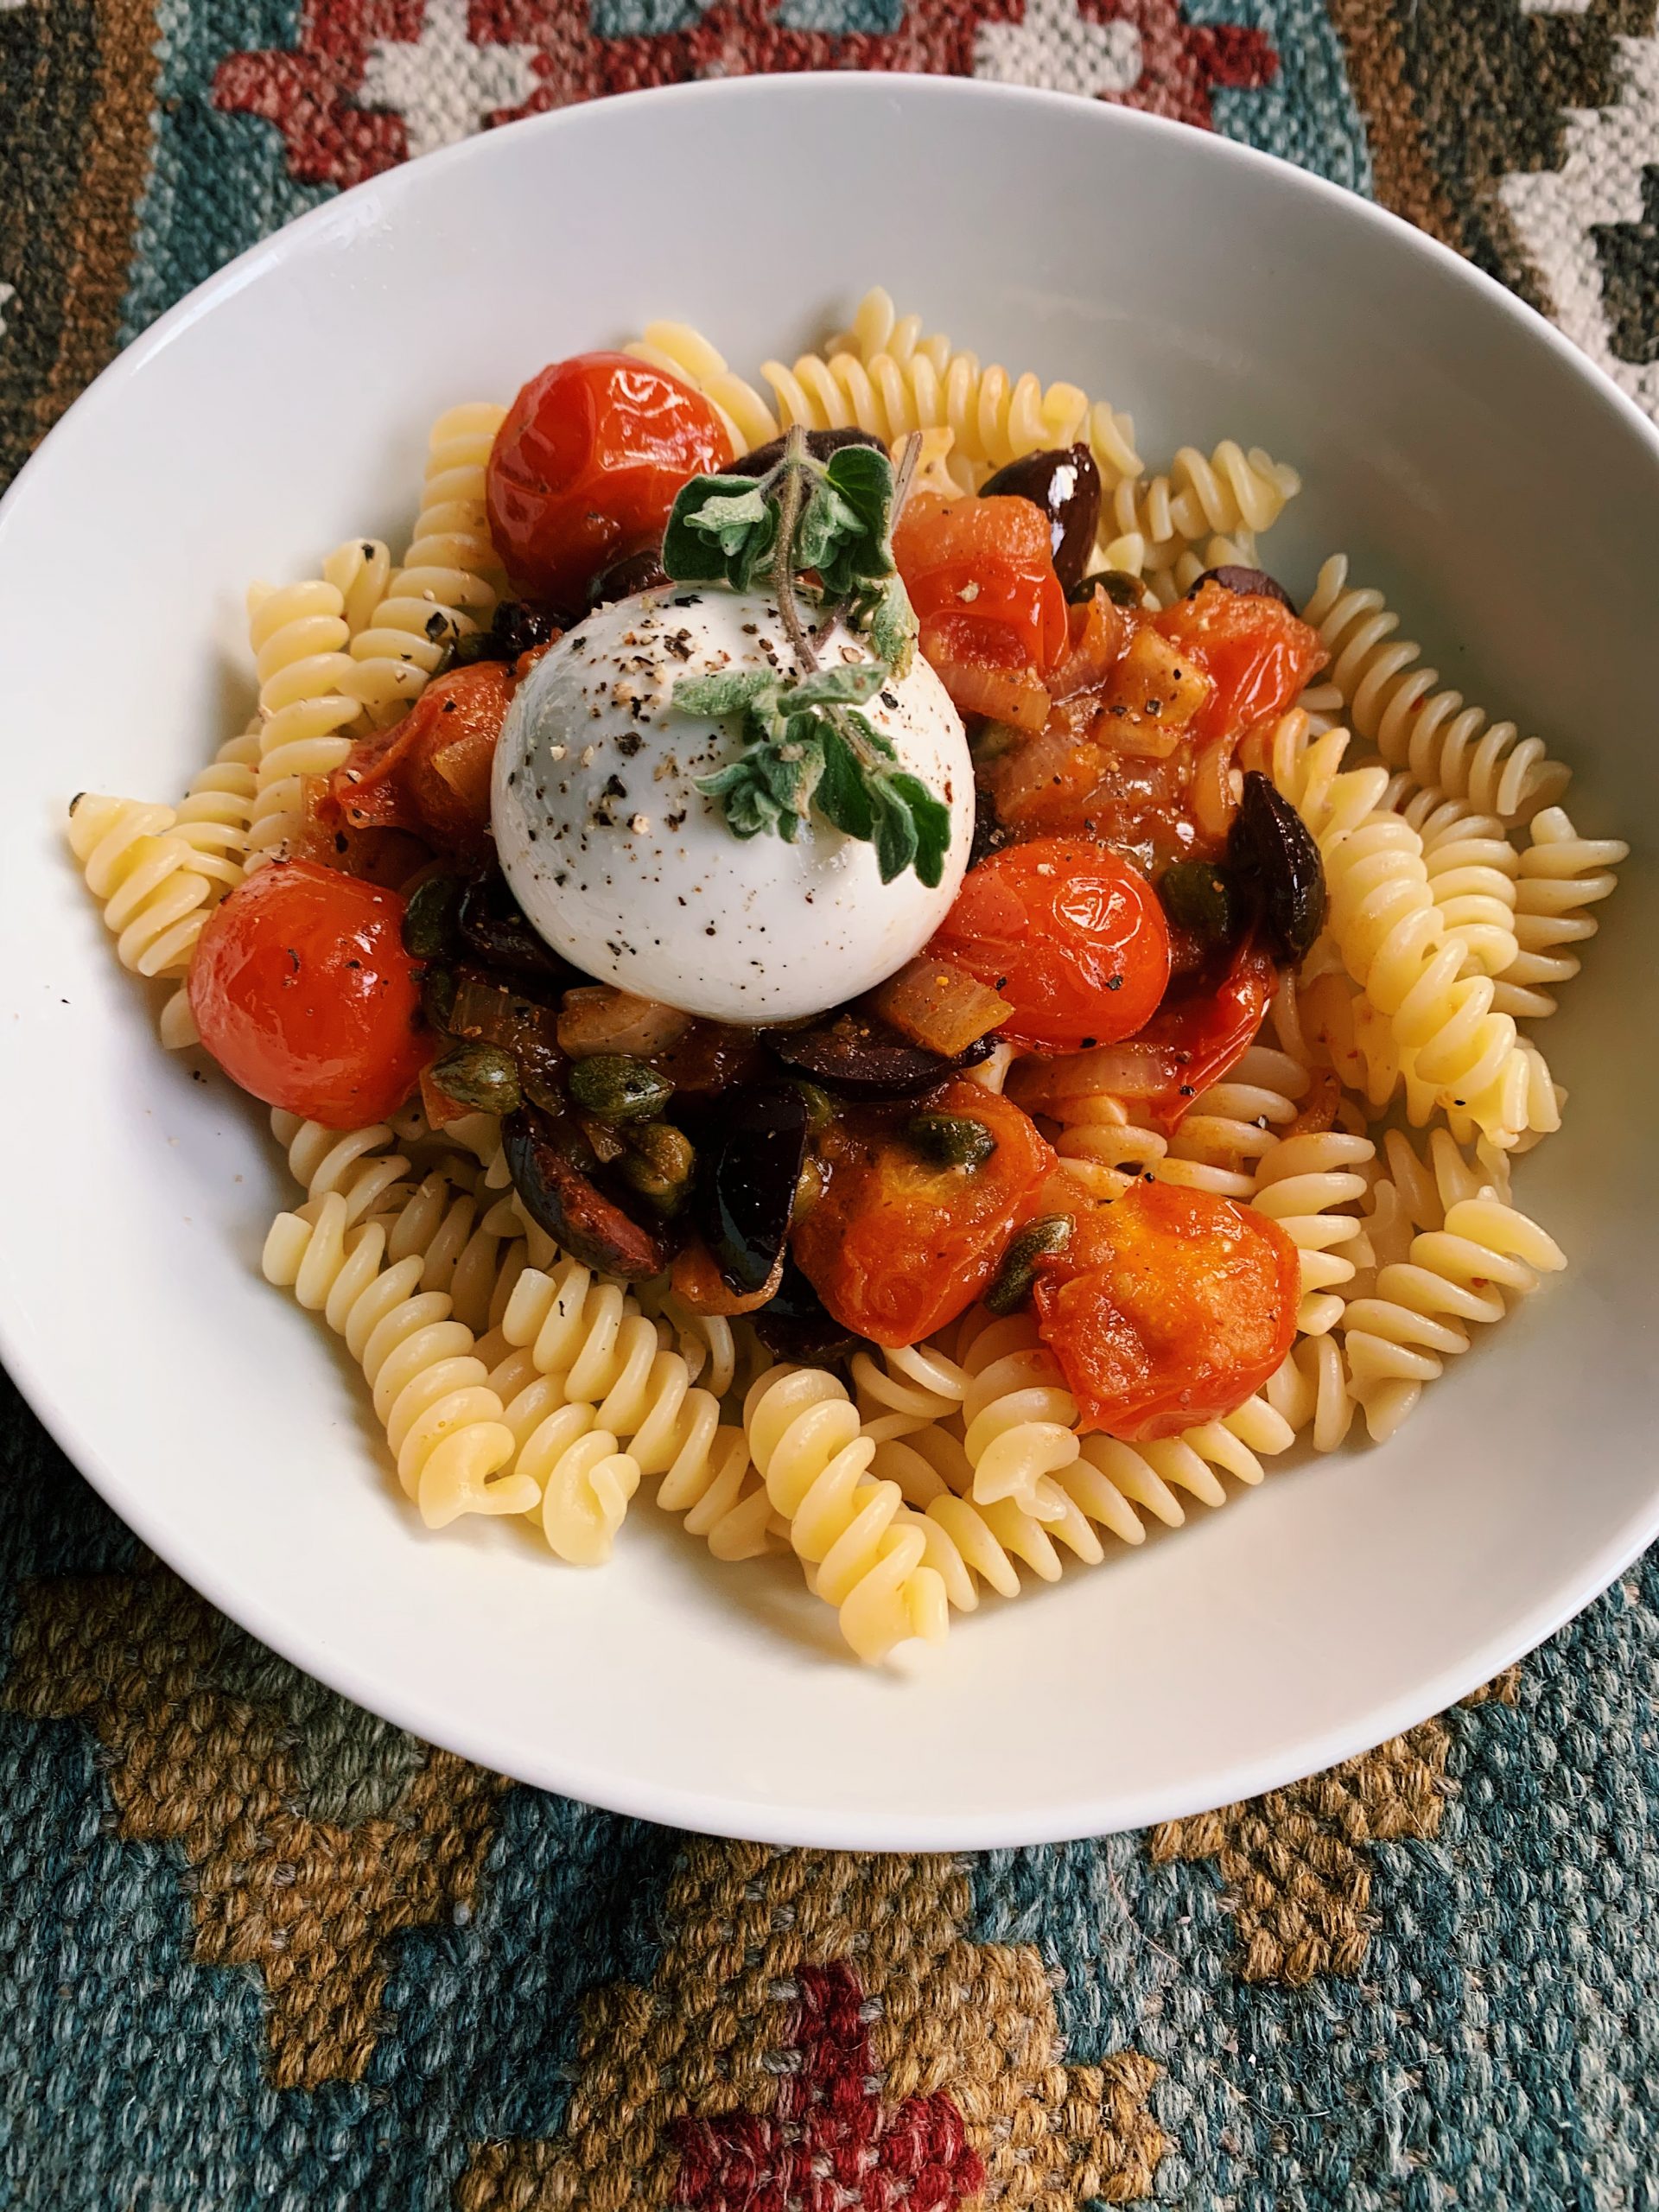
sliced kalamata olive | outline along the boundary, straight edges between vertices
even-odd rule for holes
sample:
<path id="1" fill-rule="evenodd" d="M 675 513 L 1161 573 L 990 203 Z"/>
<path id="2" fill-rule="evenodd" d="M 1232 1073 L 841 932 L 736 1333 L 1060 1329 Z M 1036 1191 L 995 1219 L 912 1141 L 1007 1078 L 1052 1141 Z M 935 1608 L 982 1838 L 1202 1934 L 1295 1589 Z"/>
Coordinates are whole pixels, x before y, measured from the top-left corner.
<path id="1" fill-rule="evenodd" d="M 588 588 L 589 605 L 593 609 L 666 584 L 671 581 L 661 563 L 659 545 L 644 549 L 618 560 L 595 575 Z"/>
<path id="2" fill-rule="evenodd" d="M 1229 864 L 1255 902 L 1268 951 L 1281 962 L 1293 966 L 1306 956 L 1323 926 L 1326 899 L 1322 862 L 1318 848 L 1297 812 L 1262 773 L 1252 770 L 1244 776 L 1242 798 L 1227 840 Z"/>
<path id="3" fill-rule="evenodd" d="M 843 1358 L 862 1342 L 825 1310 L 811 1283 L 792 1258 L 786 1257 L 780 1285 L 773 1298 L 753 1316 L 753 1325 L 762 1344 L 775 1358 L 804 1365 L 824 1365 Z"/>
<path id="4" fill-rule="evenodd" d="M 1000 819 L 992 795 L 982 786 L 976 786 L 975 819 L 969 859 L 969 868 L 975 867 L 1010 842 L 1011 834 Z"/>
<path id="5" fill-rule="evenodd" d="M 1092 598 L 1095 588 L 1098 586 L 1116 605 L 1127 607 L 1140 607 L 1143 603 L 1144 588 L 1136 577 L 1121 570 L 1094 570 L 1084 575 L 1066 591 L 1066 598 L 1072 604 L 1086 604 Z"/>
<path id="6" fill-rule="evenodd" d="M 721 1102 L 721 1139 L 697 1192 L 698 1223 L 724 1281 L 734 1291 L 749 1294 L 765 1286 L 784 1249 L 804 1155 L 808 1123 L 807 1103 L 795 1085 L 779 1082 L 743 1090 Z"/>
<path id="7" fill-rule="evenodd" d="M 1263 570 L 1239 564 L 1224 564 L 1204 572 L 1195 582 L 1186 596 L 1194 596 L 1206 582 L 1213 582 L 1237 595 L 1269 597 L 1278 600 L 1289 611 L 1296 613 L 1295 604 L 1286 588 Z"/>
<path id="8" fill-rule="evenodd" d="M 493 869 L 467 884 L 458 908 L 457 923 L 461 939 L 477 957 L 489 967 L 528 978 L 546 978 L 567 986 L 576 979 L 575 971 L 551 950 L 526 919 L 499 869 Z"/>
<path id="9" fill-rule="evenodd" d="M 499 603 L 487 630 L 471 633 L 458 641 L 454 658 L 461 665 L 490 660 L 513 662 L 523 654 L 553 640 L 561 627 L 550 610 L 510 599 Z"/>
<path id="10" fill-rule="evenodd" d="M 812 458 L 822 462 L 827 461 L 836 452 L 849 446 L 863 445 L 886 452 L 887 448 L 879 438 L 858 428 L 807 430 L 805 437 L 806 449 Z M 722 474 L 747 478 L 759 478 L 768 473 L 783 457 L 786 438 L 779 436 L 734 461 Z"/>
<path id="11" fill-rule="evenodd" d="M 589 1267 L 631 1281 L 645 1281 L 664 1272 L 671 1258 L 672 1244 L 662 1235 L 639 1225 L 600 1189 L 591 1173 L 598 1165 L 574 1124 L 526 1104 L 507 1116 L 502 1125 L 504 1152 L 514 1186 L 531 1217 L 573 1256 Z"/>
<path id="12" fill-rule="evenodd" d="M 1031 501 L 1049 518 L 1053 566 L 1063 588 L 1079 584 L 1097 534 L 1102 489 L 1099 471 L 1088 444 L 1079 442 L 1066 448 L 1027 454 L 995 472 L 981 488 L 980 496 L 1018 496 Z"/>
<path id="13" fill-rule="evenodd" d="M 995 1039 L 988 1033 L 951 1059 L 914 1045 L 850 1009 L 823 1027 L 769 1033 L 766 1040 L 773 1055 L 790 1068 L 841 1095 L 873 1101 L 896 1100 L 916 1096 L 989 1056 Z"/>

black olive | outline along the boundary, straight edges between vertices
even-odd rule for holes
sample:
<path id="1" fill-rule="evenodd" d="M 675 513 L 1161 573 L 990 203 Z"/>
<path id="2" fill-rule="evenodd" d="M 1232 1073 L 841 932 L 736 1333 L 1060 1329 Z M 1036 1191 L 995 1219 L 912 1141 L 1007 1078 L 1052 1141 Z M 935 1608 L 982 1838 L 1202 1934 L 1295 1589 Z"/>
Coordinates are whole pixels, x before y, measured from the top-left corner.
<path id="1" fill-rule="evenodd" d="M 459 933 L 470 950 L 487 966 L 518 976 L 551 979 L 568 985 L 575 971 L 552 950 L 525 918 L 499 869 L 493 869 L 468 883 L 460 902 L 457 917 Z"/>
<path id="2" fill-rule="evenodd" d="M 483 661 L 515 662 L 521 655 L 550 641 L 560 627 L 550 611 L 522 601 L 508 600 L 498 604 L 488 629 L 465 636 L 457 642 L 454 658 L 462 666 Z"/>
<path id="3" fill-rule="evenodd" d="M 1292 613 L 1298 611 L 1287 590 L 1264 570 L 1237 564 L 1227 564 L 1205 571 L 1194 582 L 1186 596 L 1194 596 L 1206 582 L 1213 582 L 1235 594 L 1247 596 L 1264 596 L 1275 599 Z"/>
<path id="4" fill-rule="evenodd" d="M 842 1095 L 871 1100 L 896 1100 L 919 1094 L 988 1057 L 995 1043 L 989 1033 L 950 1059 L 905 1040 L 895 1032 L 850 1010 L 823 1027 L 769 1033 L 765 1040 L 774 1056 L 792 1070 Z"/>
<path id="5" fill-rule="evenodd" d="M 1225 872 L 1205 861 L 1173 862 L 1159 879 L 1157 887 L 1169 920 L 1198 938 L 1205 946 L 1217 946 L 1230 942 L 1238 926 L 1238 902 Z"/>
<path id="6" fill-rule="evenodd" d="M 1294 809 L 1262 773 L 1253 770 L 1245 774 L 1241 802 L 1228 838 L 1228 860 L 1232 869 L 1255 903 L 1269 952 L 1283 964 L 1294 965 L 1306 957 L 1323 927 L 1326 900 L 1322 862 L 1317 845 Z"/>
<path id="7" fill-rule="evenodd" d="M 995 472 L 981 487 L 980 497 L 1014 496 L 1024 498 L 1040 509 L 1049 519 L 1053 566 L 1063 588 L 1071 588 L 1080 582 L 1096 536 L 1102 490 L 1099 471 L 1088 444 L 1078 442 L 1070 447 L 1028 454 Z"/>
<path id="8" fill-rule="evenodd" d="M 824 1365 L 843 1358 L 864 1341 L 844 1327 L 824 1308 L 813 1286 L 791 1256 L 786 1256 L 779 1289 L 772 1300 L 752 1316 L 752 1324 L 762 1344 L 775 1358 L 804 1365 Z"/>
<path id="9" fill-rule="evenodd" d="M 796 1085 L 779 1083 L 741 1090 L 721 1102 L 721 1140 L 697 1190 L 698 1224 L 728 1288 L 749 1296 L 765 1286 L 783 1253 L 804 1155 L 808 1123 L 807 1103 Z"/>
<path id="10" fill-rule="evenodd" d="M 665 585 L 671 581 L 660 560 L 660 543 L 618 559 L 594 575 L 588 588 L 590 608 L 626 599 L 646 590 Z"/>
<path id="11" fill-rule="evenodd" d="M 827 461 L 835 453 L 849 446 L 863 445 L 886 453 L 887 448 L 877 436 L 857 428 L 807 430 L 804 439 L 809 455 L 821 462 Z M 783 457 L 786 439 L 781 435 L 732 462 L 721 474 L 745 478 L 759 478 L 767 474 Z"/>
<path id="12" fill-rule="evenodd" d="M 534 1220 L 570 1255 L 586 1265 L 629 1281 L 645 1281 L 664 1272 L 672 1250 L 664 1236 L 634 1222 L 593 1179 L 598 1162 L 573 1122 L 524 1103 L 502 1122 L 504 1153 L 515 1189 Z"/>
<path id="13" fill-rule="evenodd" d="M 972 868 L 1009 842 L 1011 835 L 1001 820 L 990 793 L 982 787 L 976 786 L 975 820 L 968 866 Z"/>
<path id="14" fill-rule="evenodd" d="M 1083 576 L 1066 593 L 1067 601 L 1074 604 L 1085 604 L 1091 599 L 1096 587 L 1100 587 L 1115 604 L 1126 607 L 1139 607 L 1143 604 L 1144 590 L 1139 580 L 1125 572 L 1117 570 L 1095 570 Z"/>

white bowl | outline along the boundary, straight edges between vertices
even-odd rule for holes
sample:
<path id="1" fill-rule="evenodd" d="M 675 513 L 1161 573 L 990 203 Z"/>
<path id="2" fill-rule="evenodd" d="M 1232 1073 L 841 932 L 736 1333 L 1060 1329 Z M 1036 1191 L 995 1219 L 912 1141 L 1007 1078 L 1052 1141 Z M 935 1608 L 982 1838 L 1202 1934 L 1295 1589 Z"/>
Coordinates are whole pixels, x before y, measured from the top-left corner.
<path id="1" fill-rule="evenodd" d="M 49 437 L 0 511 L 0 626 L 10 754 L 0 1105 L 10 1163 L 0 1311 L 6 1358 L 33 1403 L 116 1510 L 210 1599 L 303 1668 L 420 1734 L 524 1779 L 660 1821 L 793 1843 L 930 1848 L 1039 1841 L 1146 1822 L 1248 1795 L 1359 1751 L 1470 1690 L 1586 1603 L 1659 1528 L 1655 1452 L 1656 919 L 1649 830 L 1659 798 L 1651 566 L 1659 533 L 1659 438 L 1549 327 L 1440 247 L 1355 198 L 1221 139 L 1085 100 L 944 80 L 841 75 L 715 83 L 568 110 L 480 138 L 346 194 L 232 264 L 127 352 Z M 791 1562 L 721 1568 L 641 1496 L 608 1571 L 570 1571 L 499 1523 L 425 1535 L 385 1469 L 359 1380 L 322 1328 L 258 1278 L 258 1248 L 284 1187 L 258 1109 L 165 1052 L 61 845 L 64 804 L 77 787 L 173 794 L 246 708 L 240 594 L 248 578 L 302 575 L 344 533 L 407 530 L 429 420 L 461 397 L 510 395 L 546 359 L 628 337 L 652 316 L 695 318 L 740 365 L 799 348 L 876 281 L 984 357 L 1069 378 L 1131 410 L 1148 454 L 1231 433 L 1295 462 L 1307 487 L 1271 541 L 1273 567 L 1300 588 L 1337 546 L 1402 606 L 1444 676 L 1548 737 L 1577 769 L 1572 804 L 1587 830 L 1632 837 L 1638 853 L 1548 1043 L 1573 1098 L 1565 1132 L 1522 1167 L 1522 1200 L 1560 1237 L 1573 1264 L 1436 1386 L 1396 1443 L 1290 1468 L 1175 1535 L 959 1623 L 945 1649 L 899 1676 L 852 1665 Z"/>

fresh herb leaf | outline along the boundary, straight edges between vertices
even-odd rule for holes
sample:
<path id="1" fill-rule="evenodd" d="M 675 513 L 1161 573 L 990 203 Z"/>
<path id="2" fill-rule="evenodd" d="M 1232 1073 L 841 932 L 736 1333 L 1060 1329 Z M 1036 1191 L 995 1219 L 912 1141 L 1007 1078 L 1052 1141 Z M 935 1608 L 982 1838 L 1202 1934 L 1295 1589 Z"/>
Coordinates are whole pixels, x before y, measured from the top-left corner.
<path id="1" fill-rule="evenodd" d="M 703 676 L 682 677 L 674 688 L 673 702 L 681 710 L 717 720 L 747 709 L 767 691 L 781 688 L 782 679 L 771 670 L 747 669 L 717 671 Z"/>
<path id="2" fill-rule="evenodd" d="M 872 784 L 871 795 L 875 816 L 874 842 L 881 880 L 885 883 L 895 880 L 916 858 L 918 839 L 910 810 L 892 787 L 891 780 L 883 779 Z"/>
<path id="3" fill-rule="evenodd" d="M 865 626 L 873 651 L 889 668 L 896 679 L 907 677 L 914 659 L 918 626 L 903 581 L 895 569 L 870 603 Z"/>
<path id="4" fill-rule="evenodd" d="M 942 880 L 944 861 L 949 848 L 951 825 L 949 810 L 920 779 L 906 772 L 898 772 L 887 778 L 888 787 L 907 805 L 918 842 L 913 862 L 919 880 L 929 888 L 937 887 Z"/>
<path id="5" fill-rule="evenodd" d="M 874 835 L 874 813 L 860 764 L 840 730 L 832 726 L 826 728 L 823 743 L 823 768 L 816 795 L 818 808 L 834 827 L 860 842 L 868 842 Z"/>
<path id="6" fill-rule="evenodd" d="M 853 445 L 838 449 L 826 465 L 826 479 L 854 515 L 868 550 L 860 574 L 874 581 L 889 573 L 893 565 L 889 529 L 895 476 L 887 454 L 868 446 Z"/>
<path id="7" fill-rule="evenodd" d="M 861 706 L 874 696 L 888 679 L 888 671 L 879 660 L 841 664 L 818 670 L 794 682 L 786 695 L 791 706 L 803 708 L 834 705 Z"/>

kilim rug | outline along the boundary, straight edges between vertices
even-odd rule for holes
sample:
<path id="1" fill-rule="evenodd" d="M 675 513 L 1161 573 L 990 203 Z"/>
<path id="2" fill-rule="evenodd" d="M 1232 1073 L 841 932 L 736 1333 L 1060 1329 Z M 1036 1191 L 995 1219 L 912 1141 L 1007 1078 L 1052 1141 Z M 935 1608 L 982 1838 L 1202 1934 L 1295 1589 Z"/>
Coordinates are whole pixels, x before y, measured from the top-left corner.
<path id="1" fill-rule="evenodd" d="M 951 1859 L 781 1852 L 659 1831 L 501 1782 L 361 1713 L 263 1650 L 141 1553 L 8 1394 L 0 1605 L 0 2207 L 54 2212 L 917 2212 L 1160 2203 L 1197 2212 L 1436 2212 L 1443 2207 L 1646 2212 L 1659 2207 L 1659 1575 L 1651 1561 L 1483 1696 L 1313 1781 L 1144 1834 Z M 624 89 L 719 73 L 839 67 L 975 73 L 1135 105 L 1275 151 L 1400 210 L 1548 314 L 1639 403 L 1659 413 L 1659 44 L 1652 0 L 0 0 L 0 467 L 9 473 L 117 347 L 230 256 L 345 185 L 481 127 Z"/>

